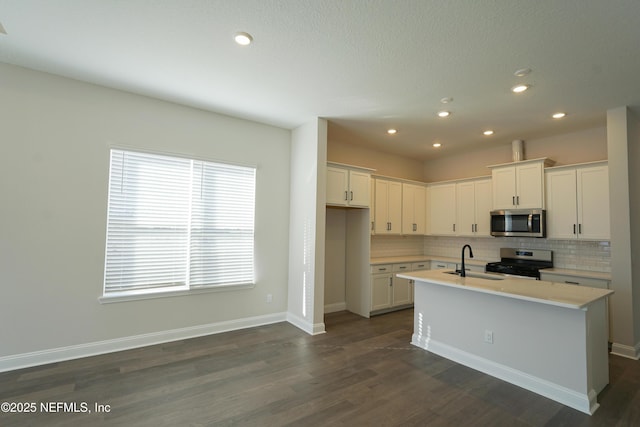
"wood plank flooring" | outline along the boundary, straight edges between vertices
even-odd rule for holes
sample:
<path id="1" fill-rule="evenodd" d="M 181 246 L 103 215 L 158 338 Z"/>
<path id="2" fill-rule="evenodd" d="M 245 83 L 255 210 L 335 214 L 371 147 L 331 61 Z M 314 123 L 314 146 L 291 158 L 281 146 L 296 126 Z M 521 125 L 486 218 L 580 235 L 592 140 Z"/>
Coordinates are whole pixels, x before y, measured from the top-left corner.
<path id="1" fill-rule="evenodd" d="M 640 362 L 610 355 L 610 385 L 599 395 L 600 409 L 591 417 L 535 394 L 409 345 L 414 311 L 410 309 L 366 319 L 346 312 L 326 315 L 326 334 L 311 337 L 288 323 L 283 323 L 20 370 L 0 374 L 0 402 L 37 403 L 36 413 L 0 413 L 0 426 L 370 426 L 640 426 Z M 43 411 L 39 402 L 52 402 L 58 413 Z M 69 413 L 65 407 L 55 402 L 75 403 L 79 412 Z M 95 412 L 95 403 L 108 406 L 109 411 Z"/>

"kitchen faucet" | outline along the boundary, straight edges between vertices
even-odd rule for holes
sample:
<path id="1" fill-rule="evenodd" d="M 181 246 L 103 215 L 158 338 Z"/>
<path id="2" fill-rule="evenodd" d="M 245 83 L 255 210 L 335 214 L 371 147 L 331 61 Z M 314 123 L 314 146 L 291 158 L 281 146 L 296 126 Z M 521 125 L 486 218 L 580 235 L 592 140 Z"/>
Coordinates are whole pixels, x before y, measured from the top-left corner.
<path id="1" fill-rule="evenodd" d="M 473 259 L 473 252 L 471 247 L 468 243 L 462 247 L 461 260 L 461 266 L 460 277 L 466 277 L 465 264 L 465 258 L 464 256 L 465 252 L 465 248 L 469 248 L 469 257 Z"/>

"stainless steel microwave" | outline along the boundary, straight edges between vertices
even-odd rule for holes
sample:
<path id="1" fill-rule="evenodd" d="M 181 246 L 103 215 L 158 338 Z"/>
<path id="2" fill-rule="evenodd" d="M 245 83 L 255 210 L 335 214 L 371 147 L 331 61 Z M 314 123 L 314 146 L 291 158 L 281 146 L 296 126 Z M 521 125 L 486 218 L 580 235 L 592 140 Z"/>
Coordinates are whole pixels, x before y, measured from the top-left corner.
<path id="1" fill-rule="evenodd" d="M 545 210 L 539 209 L 523 209 L 519 210 L 497 210 L 491 211 L 491 236 L 521 237 L 537 237 L 539 238 L 546 237 L 546 214 Z"/>

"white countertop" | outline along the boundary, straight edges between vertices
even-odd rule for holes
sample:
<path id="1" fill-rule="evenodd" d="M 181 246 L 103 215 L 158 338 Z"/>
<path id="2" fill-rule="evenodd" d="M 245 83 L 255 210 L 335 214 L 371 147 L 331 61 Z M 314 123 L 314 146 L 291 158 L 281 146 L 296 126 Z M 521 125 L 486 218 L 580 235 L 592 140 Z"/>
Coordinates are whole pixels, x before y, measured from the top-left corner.
<path id="1" fill-rule="evenodd" d="M 585 270 L 562 269 L 558 268 L 547 268 L 540 271 L 543 272 L 550 273 L 558 275 L 589 278 L 599 279 L 611 281 L 611 273 L 607 272 L 601 272 Z"/>
<path id="2" fill-rule="evenodd" d="M 461 259 L 459 257 L 455 258 L 442 256 L 426 255 L 419 255 L 415 256 L 405 256 L 383 257 L 370 258 L 370 265 L 390 264 L 415 262 L 430 261 L 436 261 L 452 263 L 460 263 Z M 470 265 L 478 265 L 485 266 L 488 262 L 499 261 L 497 260 L 491 260 L 475 258 L 469 258 L 468 255 L 465 259 L 465 264 Z"/>
<path id="3" fill-rule="evenodd" d="M 612 290 L 544 281 L 535 281 L 510 277 L 506 277 L 502 280 L 493 280 L 470 277 L 462 277 L 446 273 L 450 270 L 424 270 L 398 274 L 397 277 L 433 284 L 464 289 L 471 291 L 492 294 L 510 298 L 524 300 L 574 309 L 583 309 L 593 302 L 613 294 Z"/>

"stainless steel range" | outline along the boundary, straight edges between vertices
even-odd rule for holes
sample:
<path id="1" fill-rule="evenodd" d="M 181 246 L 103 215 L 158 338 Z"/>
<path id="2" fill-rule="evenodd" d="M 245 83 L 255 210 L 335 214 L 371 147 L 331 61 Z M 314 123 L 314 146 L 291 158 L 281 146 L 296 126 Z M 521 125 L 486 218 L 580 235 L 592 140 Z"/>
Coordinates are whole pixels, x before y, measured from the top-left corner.
<path id="1" fill-rule="evenodd" d="M 521 276 L 540 280 L 540 270 L 546 268 L 553 268 L 553 252 L 549 250 L 510 248 L 500 248 L 501 262 L 496 262 L 488 263 L 484 269 L 488 272 L 500 273 L 508 275 Z"/>

